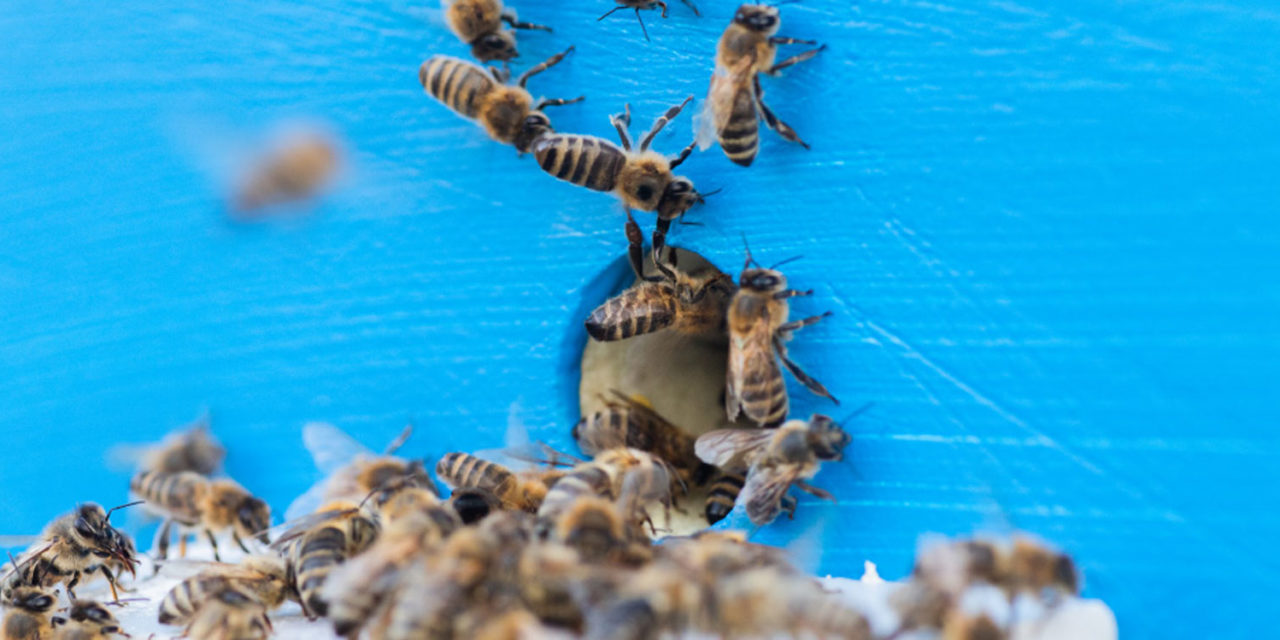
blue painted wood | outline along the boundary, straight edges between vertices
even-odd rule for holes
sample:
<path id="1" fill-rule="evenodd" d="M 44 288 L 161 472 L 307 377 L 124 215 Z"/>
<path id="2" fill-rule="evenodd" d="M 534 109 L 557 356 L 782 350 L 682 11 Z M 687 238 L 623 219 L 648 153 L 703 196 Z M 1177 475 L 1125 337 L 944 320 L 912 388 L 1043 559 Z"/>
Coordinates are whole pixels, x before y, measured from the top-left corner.
<path id="1" fill-rule="evenodd" d="M 818 482 L 840 495 L 838 506 L 802 499 L 800 519 L 760 532 L 760 539 L 783 543 L 821 527 L 821 571 L 856 574 L 869 558 L 889 577 L 903 575 L 920 532 L 967 532 L 1004 522 L 1051 537 L 1080 559 L 1089 593 L 1114 605 L 1125 637 L 1234 637 L 1265 623 L 1262 595 L 1277 591 L 1276 379 L 1280 377 L 1278 196 L 1280 16 L 1269 3 L 808 1 L 784 7 L 784 33 L 831 44 L 819 58 L 765 82 L 771 106 L 814 145 L 809 153 L 766 133 L 757 166 L 741 171 L 714 152 L 694 156 L 686 171 L 703 189 L 725 187 L 674 239 L 736 270 L 744 231 L 763 261 L 805 254 L 786 270 L 796 286 L 818 289 L 796 312 L 836 311 L 836 316 L 798 336 L 793 355 L 851 407 L 874 400 L 875 408 L 850 426 L 857 436 L 848 464 L 825 469 Z M 229 471 L 280 507 L 317 478 L 298 441 L 304 420 L 330 420 L 378 447 L 412 418 L 424 431 L 408 448 L 420 454 L 499 445 L 511 405 L 536 436 L 566 447 L 581 310 L 609 287 L 603 272 L 624 249 L 620 212 L 609 198 L 554 181 L 422 95 L 414 70 L 430 53 L 466 54 L 443 29 L 438 8 L 403 1 L 225 2 L 10 3 L 0 24 L 0 382 L 0 505 L 5 533 L 30 532 L 77 500 L 123 501 L 126 477 L 99 462 L 110 443 L 150 440 L 208 407 L 231 452 Z M 527 64 L 576 43 L 577 55 L 532 83 L 536 92 L 589 99 L 554 113 L 559 129 L 612 136 L 606 117 L 630 100 L 639 129 L 665 106 L 705 90 L 715 41 L 734 5 L 704 0 L 702 20 L 676 2 L 667 21 L 648 16 L 650 44 L 628 18 L 594 21 L 609 3 L 521 3 L 522 17 L 557 29 L 521 38 Z M 326 119 L 351 142 L 353 167 L 342 188 L 310 222 L 233 227 L 218 216 L 217 168 L 271 121 L 298 116 Z M 656 143 L 672 152 L 689 139 L 687 115 Z M 797 390 L 798 413 L 832 408 Z"/>

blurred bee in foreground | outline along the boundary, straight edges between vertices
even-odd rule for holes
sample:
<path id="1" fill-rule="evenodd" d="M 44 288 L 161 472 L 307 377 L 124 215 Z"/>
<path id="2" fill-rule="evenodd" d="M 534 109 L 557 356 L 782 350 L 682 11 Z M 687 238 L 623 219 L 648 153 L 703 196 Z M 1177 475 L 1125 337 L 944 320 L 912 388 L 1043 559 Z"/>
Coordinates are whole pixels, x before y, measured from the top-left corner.
<path id="1" fill-rule="evenodd" d="M 744 4 L 739 7 L 731 23 L 719 40 L 716 59 L 716 70 L 712 77 L 707 101 L 699 118 L 698 141 L 700 148 L 707 149 L 714 137 L 730 160 L 742 166 L 749 166 L 759 151 L 758 122 L 762 116 L 767 125 L 778 132 L 784 139 L 810 148 L 789 125 L 778 119 L 764 102 L 759 73 L 777 75 L 780 70 L 814 57 L 824 49 L 824 45 L 775 63 L 778 44 L 817 44 L 816 42 L 776 36 L 780 23 L 778 6 Z"/>
<path id="2" fill-rule="evenodd" d="M 741 412 L 761 426 L 774 426 L 786 419 L 789 408 L 786 386 L 777 363 L 779 359 L 795 378 L 816 394 L 838 402 L 821 383 L 811 377 L 790 360 L 785 344 L 793 332 L 831 316 L 830 312 L 794 321 L 788 321 L 789 311 L 788 298 L 811 295 L 813 290 L 801 291 L 787 288 L 787 279 L 776 268 L 787 261 L 766 269 L 755 263 L 748 247 L 746 262 L 739 278 L 739 287 L 729 306 L 728 325 L 730 340 L 725 400 L 727 416 L 733 422 Z"/>
<path id="3" fill-rule="evenodd" d="M 657 8 L 661 8 L 661 17 L 665 19 L 668 13 L 668 8 L 666 3 L 662 0 L 616 0 L 618 5 L 613 8 L 601 16 L 597 21 L 601 21 L 613 13 L 620 10 L 627 9 L 633 9 L 647 42 L 649 38 L 640 13 L 641 10 L 651 10 Z M 681 1 L 694 11 L 695 16 L 700 16 L 700 13 L 695 5 L 689 0 L 683 0 Z"/>
<path id="4" fill-rule="evenodd" d="M 51 638 L 53 634 L 52 611 L 56 602 L 56 593 L 49 589 L 37 586 L 16 586 L 5 597 L 6 610 L 0 628 L 0 632 L 5 640 L 40 640 Z"/>
<path id="5" fill-rule="evenodd" d="M 73 600 L 65 618 L 56 616 L 53 620 L 56 630 L 53 636 L 54 640 L 89 640 L 117 635 L 127 638 L 131 636 L 122 630 L 120 623 L 108 609 L 98 602 L 87 600 Z"/>
<path id="6" fill-rule="evenodd" d="M 830 418 L 815 414 L 809 421 L 791 420 L 776 429 L 727 429 L 711 431 L 699 437 L 695 445 L 697 454 L 703 461 L 727 469 L 747 469 L 746 482 L 739 497 L 739 501 L 745 501 L 747 514 L 754 524 L 761 525 L 772 522 L 781 513 L 788 490 L 793 486 L 821 498 L 834 500 L 832 494 L 804 482 L 816 475 L 822 461 L 841 459 L 843 450 L 852 438 Z M 789 516 L 794 516 L 795 502 L 786 503 Z"/>
<path id="7" fill-rule="evenodd" d="M 502 28 L 503 22 L 515 29 L 551 31 L 551 27 L 518 21 L 515 11 L 504 6 L 501 0 L 443 0 L 446 21 L 451 31 L 463 42 L 470 46 L 472 55 L 481 62 L 496 60 L 505 61 L 518 57 L 515 33 Z"/>
<path id="8" fill-rule="evenodd" d="M 270 636 L 273 629 L 265 606 L 251 595 L 232 587 L 228 587 L 220 590 L 200 606 L 186 628 L 183 635 L 190 640 L 264 640 Z"/>
<path id="9" fill-rule="evenodd" d="M 340 152 L 333 140 L 327 136 L 316 132 L 297 133 L 254 162 L 236 189 L 232 199 L 233 214 L 242 217 L 252 217 L 268 207 L 306 201 L 319 194 L 334 178 L 340 165 Z"/>
<path id="10" fill-rule="evenodd" d="M 202 606 L 224 590 L 233 589 L 252 595 L 256 600 L 269 610 L 277 608 L 287 599 L 293 597 L 288 581 L 288 572 L 284 559 L 273 555 L 256 555 L 247 557 L 238 564 L 212 564 L 175 585 L 164 597 L 159 606 L 158 620 L 161 624 L 181 626 L 187 625 Z"/>
<path id="11" fill-rule="evenodd" d="M 202 530 L 210 542 L 214 559 L 221 561 L 215 534 L 230 530 L 233 541 L 246 553 L 251 552 L 242 538 L 256 538 L 264 544 L 270 543 L 266 532 L 271 522 L 269 505 L 229 479 L 211 480 L 195 472 L 170 473 L 158 471 L 143 471 L 131 480 L 131 491 L 146 502 L 145 508 L 164 518 L 156 537 L 157 559 L 163 560 L 168 557 L 171 529 L 175 523 L 179 525 L 181 555 L 185 556 L 186 542 L 189 530 Z"/>
<path id="12" fill-rule="evenodd" d="M 629 262 L 637 278 L 636 284 L 596 308 L 585 322 L 589 336 L 599 341 L 612 341 L 625 339 L 670 328 L 683 334 L 701 336 L 723 334 L 728 303 L 736 288 L 729 276 L 713 268 L 703 275 L 692 276 L 677 268 L 677 253 L 674 249 L 667 252 L 669 263 L 664 263 L 656 247 L 653 253 L 653 262 L 659 273 L 651 276 L 644 275 L 643 238 L 639 227 L 628 210 L 625 228 L 629 244 Z"/>
<path id="13" fill-rule="evenodd" d="M 339 501 L 328 504 L 318 512 L 301 519 L 272 544 L 272 548 L 286 557 L 288 580 L 308 619 L 327 615 L 328 601 L 322 591 L 329 574 L 347 560 L 366 550 L 376 540 L 380 525 L 358 505 Z"/>
<path id="14" fill-rule="evenodd" d="M 136 552 L 132 540 L 109 523 L 110 514 L 115 510 L 138 504 L 134 502 L 104 511 L 99 505 L 91 503 L 82 504 L 73 511 L 58 517 L 48 525 L 33 545 L 25 552 L 6 576 L 0 589 L 0 602 L 11 602 L 14 591 L 20 587 L 50 587 L 63 583 L 69 596 L 74 599 L 74 589 L 83 578 L 90 579 L 98 572 L 108 581 L 115 602 L 119 602 L 117 580 L 120 572 L 128 571 L 135 576 Z"/>
<path id="15" fill-rule="evenodd" d="M 548 134 L 537 139 L 532 148 L 541 169 L 557 178 L 596 191 L 611 191 L 621 197 L 626 208 L 658 213 L 658 228 L 665 234 L 671 222 L 697 203 L 705 201 L 689 179 L 672 173 L 693 151 L 693 142 L 674 157 L 667 157 L 649 149 L 654 138 L 693 98 L 689 97 L 683 103 L 669 108 L 653 125 L 634 150 L 628 129 L 630 125 L 630 105 L 626 106 L 624 113 L 612 116 L 611 121 L 619 135 L 622 147 L 595 136 L 572 134 Z"/>
<path id="16" fill-rule="evenodd" d="M 670 465 L 686 483 L 701 484 L 714 469 L 698 458 L 694 450 L 694 438 L 661 416 L 643 399 L 613 390 L 614 398 L 603 398 L 605 409 L 583 417 L 573 428 L 572 434 L 584 453 L 593 456 L 610 449 L 628 447 L 651 453 Z"/>
<path id="17" fill-rule="evenodd" d="M 540 99 L 535 102 L 525 87 L 531 77 L 557 64 L 574 50 L 570 48 L 529 69 L 518 77 L 514 85 L 508 83 L 511 71 L 492 68 L 487 70 L 469 62 L 446 56 L 436 55 L 422 63 L 419 72 L 419 79 L 426 92 L 459 115 L 479 122 L 493 140 L 512 145 L 521 153 L 528 152 L 537 139 L 554 131 L 549 118 L 542 110 L 546 107 L 570 104 L 585 100 L 584 95 L 571 99 Z"/>

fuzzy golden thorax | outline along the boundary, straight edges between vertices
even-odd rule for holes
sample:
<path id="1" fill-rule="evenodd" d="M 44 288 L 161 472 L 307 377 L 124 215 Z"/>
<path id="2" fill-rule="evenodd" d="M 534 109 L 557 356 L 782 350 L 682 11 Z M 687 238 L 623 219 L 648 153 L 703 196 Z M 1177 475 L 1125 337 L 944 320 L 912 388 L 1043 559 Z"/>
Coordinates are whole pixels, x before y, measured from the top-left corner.
<path id="1" fill-rule="evenodd" d="M 532 99 L 527 91 L 517 86 L 504 85 L 496 87 L 483 97 L 476 116 L 492 138 L 513 145 L 524 130 L 525 122 L 531 111 Z"/>
<path id="2" fill-rule="evenodd" d="M 623 199 L 627 207 L 644 211 L 656 211 L 672 177 L 669 160 L 655 151 L 645 151 L 630 156 L 618 175 L 615 190 Z"/>
<path id="3" fill-rule="evenodd" d="M 218 480 L 210 483 L 208 489 L 202 497 L 203 525 L 212 530 L 224 530 L 229 528 L 242 538 L 257 536 L 262 542 L 267 543 L 265 531 L 270 527 L 270 508 L 265 502 L 253 496 L 247 491 L 231 480 Z"/>
<path id="4" fill-rule="evenodd" d="M 449 27 L 462 42 L 472 44 L 484 36 L 499 32 L 501 25 L 501 17 L 503 6 L 500 0 L 453 0 L 445 10 L 445 19 Z"/>

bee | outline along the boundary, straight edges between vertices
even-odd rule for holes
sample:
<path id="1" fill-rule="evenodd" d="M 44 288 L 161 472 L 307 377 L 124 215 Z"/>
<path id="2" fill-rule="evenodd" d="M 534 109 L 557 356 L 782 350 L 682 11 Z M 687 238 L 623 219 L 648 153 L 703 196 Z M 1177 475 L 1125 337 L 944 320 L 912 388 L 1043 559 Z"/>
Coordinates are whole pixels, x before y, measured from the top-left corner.
<path id="1" fill-rule="evenodd" d="M 252 215 L 267 207 L 307 200 L 319 193 L 332 179 L 337 172 L 340 156 L 338 148 L 328 136 L 314 132 L 308 132 L 295 135 L 276 149 L 260 158 L 242 180 L 232 198 L 233 213 L 242 216 Z"/>
<path id="2" fill-rule="evenodd" d="M 498 497 L 488 490 L 477 487 L 456 489 L 451 493 L 448 502 L 464 524 L 474 524 L 491 514 L 500 510 L 504 507 Z"/>
<path id="3" fill-rule="evenodd" d="M 789 141 L 810 148 L 789 125 L 778 119 L 764 102 L 759 73 L 777 75 L 780 70 L 812 58 L 825 49 L 824 45 L 775 63 L 778 44 L 818 44 L 813 41 L 775 36 L 781 22 L 777 6 L 744 4 L 739 7 L 731 23 L 720 38 L 717 49 L 716 70 L 712 77 L 708 98 L 699 119 L 700 125 L 697 140 L 700 147 L 706 150 L 714 136 L 730 160 L 742 166 L 750 166 L 758 151 L 758 121 L 762 117 L 767 125 Z"/>
<path id="4" fill-rule="evenodd" d="M 53 623 L 51 612 L 56 602 L 56 593 L 44 588 L 35 586 L 20 586 L 13 589 L 7 598 L 7 610 L 4 615 L 2 624 L 2 637 L 6 640 L 47 640 L 53 636 Z"/>
<path id="5" fill-rule="evenodd" d="M 677 252 L 668 251 L 669 264 L 662 261 L 656 249 L 652 258 L 660 274 L 649 276 L 644 275 L 642 252 L 643 238 L 639 227 L 628 210 L 625 229 L 629 242 L 629 260 L 638 283 L 593 310 L 585 323 L 588 334 L 597 341 L 616 341 L 669 328 L 684 334 L 699 336 L 723 334 L 728 303 L 736 288 L 730 277 L 714 268 L 704 275 L 693 276 L 677 269 Z"/>
<path id="6" fill-rule="evenodd" d="M 472 55 L 483 63 L 494 60 L 505 61 L 518 57 L 515 34 L 502 28 L 503 22 L 515 29 L 551 31 L 551 27 L 518 21 L 515 11 L 504 6 L 501 0 L 443 0 L 446 21 L 451 31 L 463 42 L 470 46 Z"/>
<path id="7" fill-rule="evenodd" d="M 714 524 L 727 517 L 732 510 L 746 482 L 746 469 L 738 470 L 722 471 L 714 477 L 709 488 L 704 513 L 709 524 Z M 796 501 L 794 497 L 789 495 L 784 495 L 781 502 L 781 509 L 786 512 L 793 513 L 796 507 Z"/>
<path id="8" fill-rule="evenodd" d="M 741 412 L 757 424 L 770 427 L 781 423 L 787 416 L 789 407 L 786 386 L 777 363 L 779 359 L 795 378 L 816 394 L 839 403 L 822 384 L 808 375 L 789 358 L 785 343 L 794 332 L 830 316 L 832 312 L 788 322 L 789 308 L 787 300 L 792 297 L 812 295 L 813 290 L 801 291 L 787 288 L 787 279 L 776 269 L 781 263 L 766 269 L 755 263 L 748 248 L 746 262 L 739 278 L 739 287 L 729 306 L 728 325 L 730 340 L 725 399 L 728 420 L 735 421 Z"/>
<path id="9" fill-rule="evenodd" d="M 171 529 L 175 523 L 180 526 L 180 543 L 185 556 L 187 529 L 201 529 L 210 542 L 215 561 L 221 561 L 215 534 L 230 530 L 233 541 L 246 553 L 251 552 L 242 538 L 256 538 L 264 544 L 270 543 L 265 530 L 270 526 L 270 507 L 230 479 L 211 480 L 195 472 L 170 473 L 157 471 L 145 471 L 134 476 L 131 481 L 131 491 L 146 502 L 146 508 L 165 518 L 157 534 L 157 556 L 161 561 L 168 557 Z"/>
<path id="10" fill-rule="evenodd" d="M 858 611 L 848 606 L 839 598 L 824 592 L 816 582 L 768 567 L 762 567 L 743 571 L 717 581 L 714 590 L 718 614 L 714 623 L 714 632 L 725 637 L 761 636 L 816 637 L 820 638 L 835 637 L 851 640 L 872 640 L 870 622 Z"/>
<path id="11" fill-rule="evenodd" d="M 406 515 L 394 521 L 385 528 L 368 550 L 334 570 L 324 586 L 324 596 L 329 605 L 328 614 L 338 635 L 350 638 L 358 636 L 362 627 L 373 617 L 399 583 L 399 576 L 424 552 L 435 548 L 463 525 L 453 510 L 442 504 L 437 504 L 425 510 Z"/>
<path id="12" fill-rule="evenodd" d="M 986 614 L 966 615 L 957 611 L 949 614 L 942 628 L 941 640 L 1005 640 L 1010 636 L 1001 628 Z"/>
<path id="13" fill-rule="evenodd" d="M 776 429 L 726 429 L 711 431 L 699 437 L 695 446 L 697 454 L 703 461 L 724 468 L 748 468 L 746 482 L 739 499 L 745 501 L 747 514 L 755 525 L 771 523 L 784 509 L 783 500 L 791 486 L 795 486 L 820 498 L 834 499 L 832 495 L 805 482 L 816 474 L 822 461 L 839 459 L 852 437 L 827 416 L 815 415 L 809 421 L 791 420 Z M 788 507 L 793 510 L 796 503 L 791 502 Z"/>
<path id="14" fill-rule="evenodd" d="M 122 630 L 119 622 L 105 606 L 94 601 L 73 599 L 66 618 L 54 617 L 55 632 L 53 636 L 56 640 L 91 640 L 95 638 L 104 638 L 115 635 L 131 637 Z"/>
<path id="15" fill-rule="evenodd" d="M 605 409 L 584 417 L 573 427 L 572 434 L 585 454 L 594 455 L 613 448 L 628 447 L 650 453 L 671 466 L 685 483 L 703 483 L 714 469 L 697 458 L 694 448 L 695 439 L 660 415 L 642 398 L 627 395 L 613 389 L 615 399 L 604 399 Z"/>
<path id="16" fill-rule="evenodd" d="M 452 488 L 459 489 L 477 488 L 491 492 L 505 508 L 533 513 L 537 512 L 550 487 L 563 475 L 562 471 L 554 469 L 535 471 L 515 472 L 497 463 L 491 462 L 470 454 L 456 452 L 446 454 L 437 462 L 436 475 Z"/>
<path id="17" fill-rule="evenodd" d="M 288 581 L 288 569 L 284 560 L 278 556 L 264 555 L 253 555 L 243 559 L 240 564 L 213 564 L 198 573 L 181 581 L 166 594 L 159 605 L 158 620 L 161 624 L 183 626 L 189 624 L 196 613 L 203 604 L 226 589 L 234 589 L 251 595 L 269 610 L 275 609 L 292 596 Z"/>
<path id="18" fill-rule="evenodd" d="M 693 151 L 693 142 L 675 157 L 667 157 L 649 149 L 654 137 L 692 100 L 691 96 L 683 102 L 668 109 L 653 125 L 634 151 L 628 129 L 630 125 L 630 105 L 626 106 L 624 113 L 612 116 L 611 121 L 620 136 L 621 148 L 606 140 L 595 136 L 551 133 L 538 138 L 533 145 L 533 152 L 540 167 L 555 177 L 592 190 L 617 193 L 626 208 L 658 213 L 657 228 L 665 235 L 670 223 L 694 205 L 705 200 L 689 179 L 672 173 Z"/>
<path id="19" fill-rule="evenodd" d="M 584 497 L 599 497 L 611 500 L 617 496 L 612 470 L 594 462 L 585 462 L 574 467 L 555 482 L 547 492 L 537 511 L 540 532 L 547 533 L 571 506 Z"/>
<path id="20" fill-rule="evenodd" d="M 661 17 L 665 19 L 669 10 L 666 4 L 663 0 L 617 0 L 617 5 L 609 11 L 602 15 L 597 21 L 600 21 L 617 11 L 625 9 L 634 9 L 637 20 L 642 28 L 646 41 L 650 40 L 640 14 L 640 10 L 650 10 L 661 7 Z M 693 11 L 695 15 L 700 17 L 700 13 L 695 5 L 689 0 L 681 0 Z"/>
<path id="21" fill-rule="evenodd" d="M 335 502 L 327 505 L 320 511 L 299 521 L 271 545 L 273 549 L 284 554 L 286 558 L 288 581 L 307 618 L 327 615 L 328 603 L 322 589 L 330 573 L 347 560 L 365 551 L 375 540 L 379 531 L 379 524 L 363 512 L 359 505 L 353 503 Z"/>
<path id="22" fill-rule="evenodd" d="M 521 599 L 525 606 L 542 620 L 554 625 L 577 629 L 582 623 L 582 609 L 574 593 L 577 588 L 590 582 L 593 569 L 583 564 L 579 551 L 562 544 L 547 542 L 535 542 L 526 547 L 519 560 L 518 573 L 518 583 Z"/>
<path id="23" fill-rule="evenodd" d="M 188 471 L 207 476 L 217 472 L 221 467 L 226 454 L 225 448 L 211 435 L 207 419 L 202 419 L 189 428 L 166 436 L 162 442 L 143 453 L 141 468 L 145 470 L 172 473 Z"/>
<path id="24" fill-rule="evenodd" d="M 583 101 L 585 96 L 569 99 L 539 99 L 536 103 L 525 87 L 531 77 L 557 64 L 575 49 L 571 46 L 566 50 L 529 69 L 518 77 L 514 85 L 508 83 L 510 70 L 486 69 L 466 61 L 442 55 L 433 56 L 422 64 L 419 71 L 419 79 L 425 91 L 459 115 L 479 122 L 493 139 L 506 144 L 512 144 L 520 154 L 528 152 L 537 139 L 554 131 L 549 118 L 543 111 L 544 107 L 565 105 Z"/>
<path id="25" fill-rule="evenodd" d="M 99 505 L 91 503 L 81 504 L 74 510 L 57 518 L 47 526 L 35 543 L 22 556 L 5 578 L 0 590 L 0 601 L 10 602 L 15 589 L 25 586 L 49 587 L 64 583 L 69 597 L 74 598 L 74 589 L 84 577 L 92 578 L 98 572 L 108 581 L 114 600 L 118 603 L 117 576 L 112 570 L 129 572 L 136 577 L 135 568 L 137 561 L 134 545 L 128 537 L 110 524 L 109 519 L 113 511 L 138 504 L 134 502 L 104 511 Z"/>
<path id="26" fill-rule="evenodd" d="M 358 502 L 368 499 L 376 490 L 394 485 L 399 490 L 415 487 L 439 494 L 421 460 L 407 460 L 393 455 L 405 443 L 412 433 L 412 427 L 407 427 L 389 444 L 381 455 L 376 454 L 331 424 L 315 422 L 305 425 L 303 429 L 304 444 L 326 477 L 292 502 L 285 513 L 285 521 L 294 521 L 314 513 L 324 504 L 337 501 Z"/>
<path id="27" fill-rule="evenodd" d="M 1048 593 L 1078 594 L 1080 583 L 1077 570 L 1070 556 L 1051 549 L 1042 543 L 1028 536 L 1020 535 L 1014 537 L 1011 542 L 1002 544 L 989 540 L 962 540 L 929 546 L 919 553 L 912 575 L 913 579 L 928 584 L 954 599 L 959 598 L 966 588 L 976 583 L 986 583 L 999 587 L 1011 596 L 1020 593 L 1028 593 L 1038 596 Z"/>
<path id="28" fill-rule="evenodd" d="M 556 523 L 554 539 L 575 550 L 584 563 L 600 563 L 610 559 L 629 542 L 627 522 L 618 514 L 618 505 L 604 499 L 587 496 L 575 501 Z"/>
<path id="29" fill-rule="evenodd" d="M 1074 562 L 1069 555 L 1050 549 L 1042 543 L 1027 536 L 1015 536 L 1009 554 L 1007 575 L 996 583 L 1012 593 L 1030 593 L 1038 596 L 1046 593 L 1057 594 L 1078 595 L 1080 591 L 1080 577 Z"/>
<path id="30" fill-rule="evenodd" d="M 266 640 L 273 630 L 266 607 L 250 594 L 229 586 L 217 592 L 198 609 L 184 633 L 185 637 L 191 640 Z"/>

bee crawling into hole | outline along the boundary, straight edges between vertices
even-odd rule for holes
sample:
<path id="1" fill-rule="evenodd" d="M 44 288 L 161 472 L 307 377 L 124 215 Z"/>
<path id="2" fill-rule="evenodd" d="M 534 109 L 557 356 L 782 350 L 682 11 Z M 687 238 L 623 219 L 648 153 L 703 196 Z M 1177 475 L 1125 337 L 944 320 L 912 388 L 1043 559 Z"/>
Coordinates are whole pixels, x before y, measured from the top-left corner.
<path id="1" fill-rule="evenodd" d="M 617 11 L 627 9 L 633 9 L 644 34 L 646 41 L 650 40 L 640 14 L 641 10 L 652 10 L 656 8 L 661 8 L 661 17 L 665 19 L 668 13 L 667 4 L 662 0 L 617 0 L 617 5 L 596 20 L 600 21 Z M 700 12 L 691 0 L 682 0 L 682 2 L 692 10 L 696 16 L 701 16 Z"/>

